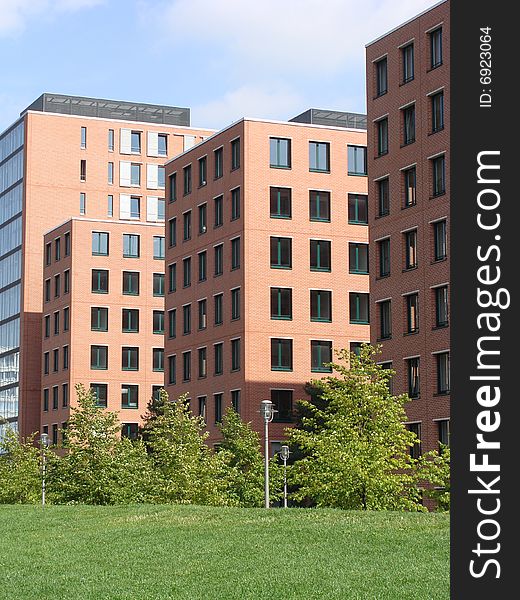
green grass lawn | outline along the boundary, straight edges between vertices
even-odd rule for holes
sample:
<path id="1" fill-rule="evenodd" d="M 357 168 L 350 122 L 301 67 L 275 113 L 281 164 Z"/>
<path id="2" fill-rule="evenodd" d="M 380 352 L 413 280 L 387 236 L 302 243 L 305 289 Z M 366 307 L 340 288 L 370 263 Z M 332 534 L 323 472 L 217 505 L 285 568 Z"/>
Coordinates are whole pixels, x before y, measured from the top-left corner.
<path id="1" fill-rule="evenodd" d="M 333 510 L 211 508 L 207 507 L 134 505 L 117 507 L 71 506 L 0 506 L 0 600 L 130 599 L 135 600 L 181 599 L 192 600 L 310 600 L 314 599 L 415 600 L 449 598 L 449 517 L 443 514 L 367 513 Z"/>

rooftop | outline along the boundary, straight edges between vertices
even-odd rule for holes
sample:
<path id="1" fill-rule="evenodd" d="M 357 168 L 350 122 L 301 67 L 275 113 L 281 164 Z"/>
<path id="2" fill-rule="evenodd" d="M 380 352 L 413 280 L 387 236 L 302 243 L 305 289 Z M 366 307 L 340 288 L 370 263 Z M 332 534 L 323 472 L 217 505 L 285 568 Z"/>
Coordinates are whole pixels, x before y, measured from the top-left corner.
<path id="1" fill-rule="evenodd" d="M 111 119 L 183 126 L 190 126 L 190 109 L 177 107 L 131 102 L 74 96 L 58 94 L 44 93 L 19 115 L 23 116 L 27 111 L 35 111 Z"/>
<path id="2" fill-rule="evenodd" d="M 341 111 L 328 110 L 312 108 L 288 120 L 293 122 L 320 125 L 334 127 L 341 127 L 367 130 L 367 118 L 365 114 L 353 113 Z"/>

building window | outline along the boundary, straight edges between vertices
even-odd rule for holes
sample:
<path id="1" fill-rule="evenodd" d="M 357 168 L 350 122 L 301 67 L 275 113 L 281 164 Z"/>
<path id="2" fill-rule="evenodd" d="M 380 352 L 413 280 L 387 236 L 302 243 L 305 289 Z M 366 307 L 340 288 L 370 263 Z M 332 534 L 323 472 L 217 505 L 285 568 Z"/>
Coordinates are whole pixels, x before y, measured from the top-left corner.
<path id="1" fill-rule="evenodd" d="M 408 392 L 408 396 L 411 398 L 418 398 L 420 391 L 420 377 L 419 373 L 420 361 L 419 357 L 416 357 L 407 359 Z"/>
<path id="2" fill-rule="evenodd" d="M 191 304 L 188 304 L 183 306 L 183 335 L 187 335 L 191 333 Z"/>
<path id="3" fill-rule="evenodd" d="M 199 235 L 202 234 L 206 233 L 207 229 L 207 204 L 205 203 L 198 207 L 198 213 L 199 223 L 198 231 Z"/>
<path id="4" fill-rule="evenodd" d="M 403 144 L 407 145 L 415 141 L 415 104 L 414 104 L 402 109 L 403 129 Z"/>
<path id="5" fill-rule="evenodd" d="M 207 375 L 207 348 L 203 347 L 198 349 L 198 378 L 205 378 Z"/>
<path id="6" fill-rule="evenodd" d="M 160 297 L 164 296 L 164 274 L 160 273 L 153 273 L 153 297 Z"/>
<path id="7" fill-rule="evenodd" d="M 70 311 L 69 307 L 65 307 L 63 310 L 63 331 L 68 331 L 70 326 Z"/>
<path id="8" fill-rule="evenodd" d="M 44 337 L 46 338 L 50 337 L 50 315 L 46 315 L 44 318 Z"/>
<path id="9" fill-rule="evenodd" d="M 349 224 L 368 224 L 368 196 L 360 194 L 348 194 L 348 220 Z"/>
<path id="10" fill-rule="evenodd" d="M 55 292 L 54 294 L 56 298 L 60 296 L 61 290 L 61 278 L 60 274 L 58 274 L 54 276 L 54 288 Z"/>
<path id="11" fill-rule="evenodd" d="M 280 422 L 292 422 L 293 400 L 293 390 L 271 390 L 271 401 L 275 410 L 273 421 Z"/>
<path id="12" fill-rule="evenodd" d="M 169 197 L 169 202 L 175 202 L 177 198 L 176 177 L 176 173 L 172 173 L 174 174 L 169 175 L 169 192 L 168 199 Z"/>
<path id="13" fill-rule="evenodd" d="M 310 271 L 331 271 L 331 242 L 323 240 L 314 240 L 310 239 Z"/>
<path id="14" fill-rule="evenodd" d="M 376 122 L 377 148 L 377 155 L 382 156 L 388 153 L 388 118 L 385 117 Z"/>
<path id="15" fill-rule="evenodd" d="M 176 309 L 172 309 L 168 311 L 168 336 L 171 340 L 172 339 L 176 337 Z"/>
<path id="16" fill-rule="evenodd" d="M 330 172 L 330 144 L 326 142 L 309 142 L 309 159 L 310 171 L 317 172 Z"/>
<path id="17" fill-rule="evenodd" d="M 113 184 L 114 182 L 114 163 L 112 162 L 108 162 L 108 171 L 107 176 L 108 184 Z"/>
<path id="18" fill-rule="evenodd" d="M 69 347 L 70 346 L 66 345 L 62 347 L 62 356 L 63 356 L 62 360 L 63 370 L 67 370 L 69 367 Z"/>
<path id="19" fill-rule="evenodd" d="M 431 70 L 441 65 L 443 61 L 442 50 L 442 28 L 440 27 L 429 33 L 430 40 L 430 44 Z"/>
<path id="20" fill-rule="evenodd" d="M 164 349 L 160 348 L 153 348 L 152 355 L 152 370 L 155 372 L 164 372 Z"/>
<path id="21" fill-rule="evenodd" d="M 421 423 L 411 423 L 406 425 L 406 428 L 411 432 L 415 434 L 416 438 L 415 442 L 409 449 L 410 454 L 411 458 L 416 460 L 419 459 L 422 454 L 421 441 Z"/>
<path id="22" fill-rule="evenodd" d="M 217 393 L 219 394 L 214 394 L 214 413 L 215 423 L 220 423 L 222 420 L 222 400 L 223 396 L 222 393 Z"/>
<path id="23" fill-rule="evenodd" d="M 379 265 L 379 277 L 385 277 L 390 275 L 391 269 L 390 238 L 386 238 L 377 242 L 378 247 Z"/>
<path id="24" fill-rule="evenodd" d="M 134 440 L 138 439 L 138 435 L 139 427 L 138 423 L 122 423 L 121 430 L 121 437 L 131 439 L 129 440 Z"/>
<path id="25" fill-rule="evenodd" d="M 108 256 L 109 252 L 109 234 L 105 232 L 92 232 L 92 255 L 104 256 Z"/>
<path id="26" fill-rule="evenodd" d="M 137 272 L 123 271 L 122 276 L 122 293 L 125 295 L 139 295 L 140 283 L 140 274 Z"/>
<path id="27" fill-rule="evenodd" d="M 52 245 L 50 242 L 46 244 L 45 249 L 45 262 L 46 266 L 50 266 L 52 259 Z"/>
<path id="28" fill-rule="evenodd" d="M 202 252 L 198 253 L 198 278 L 199 282 L 205 281 L 207 278 L 207 251 Z"/>
<path id="29" fill-rule="evenodd" d="M 365 293 L 351 292 L 349 295 L 350 319 L 350 323 L 363 324 L 369 324 L 369 294 Z"/>
<path id="30" fill-rule="evenodd" d="M 109 129 L 108 132 L 108 150 L 110 151 L 114 151 L 114 131 L 113 129 Z"/>
<path id="31" fill-rule="evenodd" d="M 173 385 L 176 383 L 176 357 L 177 356 L 173 355 L 168 357 L 168 384 Z"/>
<path id="32" fill-rule="evenodd" d="M 221 375 L 223 372 L 223 343 L 214 344 L 214 375 Z"/>
<path id="33" fill-rule="evenodd" d="M 437 421 L 438 432 L 438 436 L 439 444 L 445 446 L 450 446 L 450 419 L 444 419 Z"/>
<path id="34" fill-rule="evenodd" d="M 176 290 L 176 274 L 177 270 L 176 267 L 176 263 L 174 263 L 168 266 L 168 268 L 169 289 L 169 293 L 175 292 Z"/>
<path id="35" fill-rule="evenodd" d="M 137 333 L 139 330 L 139 309 L 128 309 L 122 308 L 122 331 L 124 332 Z"/>
<path id="36" fill-rule="evenodd" d="M 183 214 L 183 240 L 186 241 L 190 239 L 191 239 L 191 211 L 188 211 Z"/>
<path id="37" fill-rule="evenodd" d="M 350 342 L 350 348 L 349 346 L 350 353 L 354 354 L 359 357 L 361 353 L 363 342 Z"/>
<path id="38" fill-rule="evenodd" d="M 157 152 L 159 156 L 167 156 L 167 134 L 158 134 L 158 152 Z"/>
<path id="39" fill-rule="evenodd" d="M 439 328 L 448 326 L 448 286 L 442 286 L 434 289 L 435 299 L 435 307 L 436 321 L 435 325 Z"/>
<path id="40" fill-rule="evenodd" d="M 168 239 L 169 247 L 173 247 L 176 246 L 176 233 L 177 219 L 178 218 L 174 217 L 173 218 L 168 220 Z"/>
<path id="41" fill-rule="evenodd" d="M 402 69 L 403 75 L 402 82 L 406 83 L 414 79 L 414 47 L 413 43 L 407 45 L 401 49 L 402 55 Z"/>
<path id="42" fill-rule="evenodd" d="M 91 331 L 108 331 L 108 308 L 104 307 L 91 307 Z"/>
<path id="43" fill-rule="evenodd" d="M 236 371 L 240 370 L 240 339 L 231 340 L 231 370 Z"/>
<path id="44" fill-rule="evenodd" d="M 445 173 L 445 156 L 443 155 L 432 159 L 432 165 L 433 195 L 435 197 L 444 194 L 446 190 Z"/>
<path id="45" fill-rule="evenodd" d="M 131 152 L 134 153 L 140 154 L 141 152 L 141 133 L 137 131 L 132 131 L 131 134 Z"/>
<path id="46" fill-rule="evenodd" d="M 141 165 L 137 163 L 131 163 L 130 168 L 130 185 L 133 186 L 140 186 L 141 184 Z"/>
<path id="47" fill-rule="evenodd" d="M 69 257 L 71 249 L 70 240 L 70 233 L 68 232 L 64 235 L 65 248 L 64 255 Z"/>
<path id="48" fill-rule="evenodd" d="M 240 168 L 240 139 L 238 138 L 231 142 L 231 170 L 234 170 Z"/>
<path id="49" fill-rule="evenodd" d="M 54 349 L 53 352 L 53 372 L 58 372 L 59 368 L 59 349 Z"/>
<path id="50" fill-rule="evenodd" d="M 79 209 L 80 215 L 85 215 L 86 213 L 86 193 L 82 192 L 80 194 L 79 205 Z"/>
<path id="51" fill-rule="evenodd" d="M 409 269 L 416 268 L 418 264 L 417 251 L 417 230 L 412 230 L 404 233 L 405 253 L 405 269 Z"/>
<path id="52" fill-rule="evenodd" d="M 214 227 L 219 227 L 223 225 L 223 196 L 219 196 L 214 199 Z"/>
<path id="53" fill-rule="evenodd" d="M 391 319 L 391 300 L 387 300 L 379 303 L 380 323 L 380 340 L 390 339 L 392 334 Z"/>
<path id="54" fill-rule="evenodd" d="M 276 320 L 292 320 L 292 288 L 286 288 L 272 287 L 270 290 L 271 312 L 271 319 Z"/>
<path id="55" fill-rule="evenodd" d="M 220 244 L 214 247 L 214 276 L 219 276 L 223 274 L 223 244 Z"/>
<path id="56" fill-rule="evenodd" d="M 368 274 L 368 244 L 358 243 L 349 243 L 349 272 L 356 274 Z"/>
<path id="57" fill-rule="evenodd" d="M 236 288 L 231 290 L 231 319 L 236 320 L 240 318 L 240 288 Z"/>
<path id="58" fill-rule="evenodd" d="M 207 156 L 203 157 L 198 160 L 199 180 L 199 187 L 205 186 L 207 183 Z"/>
<path id="59" fill-rule="evenodd" d="M 231 220 L 237 220 L 240 216 L 240 188 L 236 188 L 231 191 Z"/>
<path id="60" fill-rule="evenodd" d="M 198 301 L 199 328 L 199 330 L 207 328 L 208 322 L 208 302 L 205 298 Z"/>
<path id="61" fill-rule="evenodd" d="M 223 176 L 223 148 L 219 148 L 214 151 L 214 178 L 217 179 Z"/>
<path id="62" fill-rule="evenodd" d="M 58 386 L 53 386 L 52 391 L 52 397 L 53 395 L 52 404 L 52 408 L 53 410 L 57 410 L 59 405 L 59 390 Z"/>
<path id="63" fill-rule="evenodd" d="M 270 239 L 270 264 L 271 268 L 288 269 L 292 268 L 292 238 L 272 237 Z"/>
<path id="64" fill-rule="evenodd" d="M 444 95 L 443 91 L 430 95 L 431 107 L 431 125 L 432 133 L 438 132 L 444 128 Z"/>
<path id="65" fill-rule="evenodd" d="M 231 270 L 234 270 L 240 268 L 240 238 L 235 238 L 231 240 Z"/>
<path id="66" fill-rule="evenodd" d="M 92 269 L 92 286 L 91 291 L 94 293 L 108 293 L 109 289 L 109 277 L 108 270 Z"/>
<path id="67" fill-rule="evenodd" d="M 282 138 L 270 138 L 270 167 L 275 168 L 280 168 L 291 169 L 291 140 Z"/>
<path id="68" fill-rule="evenodd" d="M 231 404 L 233 409 L 236 413 L 240 413 L 240 390 L 232 390 L 231 393 Z"/>
<path id="69" fill-rule="evenodd" d="M 416 205 L 416 191 L 417 187 L 416 172 L 416 167 L 414 166 L 403 171 L 404 193 L 404 208 L 410 207 Z"/>
<path id="70" fill-rule="evenodd" d="M 332 342 L 328 341 L 312 340 L 311 343 L 311 372 L 332 372 L 332 367 L 330 364 L 332 361 Z"/>
<path id="71" fill-rule="evenodd" d="M 218 294 L 214 296 L 214 324 L 219 325 L 223 323 L 223 294 Z"/>
<path id="72" fill-rule="evenodd" d="M 86 161 L 87 160 L 83 159 L 81 160 L 80 161 L 80 181 L 85 182 L 86 180 Z"/>
<path id="73" fill-rule="evenodd" d="M 291 219 L 291 194 L 292 190 L 290 188 L 270 187 L 270 218 L 280 218 Z"/>
<path id="74" fill-rule="evenodd" d="M 140 254 L 140 242 L 139 235 L 131 234 L 123 234 L 123 257 L 128 258 L 138 258 Z"/>
<path id="75" fill-rule="evenodd" d="M 81 149 L 86 149 L 87 145 L 87 128 L 83 126 L 81 128 L 81 140 L 80 145 Z"/>
<path id="76" fill-rule="evenodd" d="M 316 290 L 310 290 L 310 317 L 311 321 L 332 322 L 332 291 Z"/>
<path id="77" fill-rule="evenodd" d="M 113 217 L 113 195 L 108 195 L 107 198 L 107 216 L 109 217 Z"/>
<path id="78" fill-rule="evenodd" d="M 55 241 L 55 261 L 59 261 L 61 258 L 61 242 L 60 238 L 57 238 Z"/>
<path id="79" fill-rule="evenodd" d="M 127 212 L 123 218 L 126 218 L 134 220 L 140 220 L 140 208 L 141 200 L 139 196 L 131 196 L 126 198 L 127 202 L 121 199 L 121 205 L 126 204 L 126 208 Z"/>
<path id="80" fill-rule="evenodd" d="M 122 370 L 130 370 L 135 371 L 139 370 L 139 347 L 122 347 Z"/>
<path id="81" fill-rule="evenodd" d="M 410 294 L 405 296 L 406 310 L 406 330 L 408 334 L 417 333 L 419 329 L 419 317 L 418 313 L 419 305 L 419 298 L 417 293 Z"/>
<path id="82" fill-rule="evenodd" d="M 360 146 L 348 145 L 348 175 L 355 176 L 367 176 L 367 148 L 364 146 Z"/>
<path id="83" fill-rule="evenodd" d="M 49 374 L 50 366 L 49 367 L 50 361 L 50 357 L 49 352 L 45 352 L 44 355 L 44 361 L 43 371 L 45 375 L 48 375 Z"/>
<path id="84" fill-rule="evenodd" d="M 198 412 L 199 416 L 203 419 L 204 422 L 206 422 L 207 416 L 207 397 L 205 396 L 202 396 L 198 397 Z"/>
<path id="85" fill-rule="evenodd" d="M 60 312 L 58 311 L 54 313 L 54 335 L 58 335 L 60 333 L 59 332 Z"/>
<path id="86" fill-rule="evenodd" d="M 293 339 L 283 339 L 273 338 L 271 341 L 271 371 L 292 371 L 293 367 Z"/>
<path id="87" fill-rule="evenodd" d="M 52 280 L 49 279 L 45 280 L 44 289 L 44 300 L 45 302 L 49 302 L 51 298 L 51 281 Z"/>
<path id="88" fill-rule="evenodd" d="M 95 383 L 90 383 L 90 389 L 92 394 L 95 401 L 96 406 L 102 408 L 106 408 L 107 406 L 108 387 L 107 384 Z"/>
<path id="89" fill-rule="evenodd" d="M 376 75 L 376 96 L 378 97 L 382 95 L 387 93 L 388 89 L 388 79 L 387 58 L 385 57 L 375 63 Z"/>
<path id="90" fill-rule="evenodd" d="M 165 167 L 160 165 L 158 166 L 157 167 L 157 188 L 160 189 L 165 189 L 166 186 L 165 181 Z"/>
<path id="91" fill-rule="evenodd" d="M 68 406 L 69 402 L 69 386 L 67 383 L 63 383 L 65 384 L 62 384 L 62 407 L 65 408 Z"/>
<path id="92" fill-rule="evenodd" d="M 101 369 L 106 370 L 108 367 L 108 346 L 91 345 L 91 369 Z"/>
<path id="93" fill-rule="evenodd" d="M 183 190 L 183 194 L 186 195 L 190 194 L 192 189 L 192 174 L 191 165 L 189 165 L 183 168 L 183 183 L 184 187 Z"/>
<path id="94" fill-rule="evenodd" d="M 124 409 L 134 409 L 138 408 L 138 395 L 139 385 L 131 385 L 123 384 L 121 388 L 121 407 Z"/>
<path id="95" fill-rule="evenodd" d="M 390 212 L 389 180 L 387 177 L 376 182 L 377 189 L 378 203 L 378 216 L 380 217 L 388 215 Z"/>
<path id="96" fill-rule="evenodd" d="M 331 215 L 330 202 L 330 192 L 310 190 L 309 195 L 309 213 L 311 221 L 323 221 L 330 222 Z"/>
<path id="97" fill-rule="evenodd" d="M 183 259 L 183 287 L 185 288 L 191 286 L 191 257 L 186 257 L 188 258 Z"/>

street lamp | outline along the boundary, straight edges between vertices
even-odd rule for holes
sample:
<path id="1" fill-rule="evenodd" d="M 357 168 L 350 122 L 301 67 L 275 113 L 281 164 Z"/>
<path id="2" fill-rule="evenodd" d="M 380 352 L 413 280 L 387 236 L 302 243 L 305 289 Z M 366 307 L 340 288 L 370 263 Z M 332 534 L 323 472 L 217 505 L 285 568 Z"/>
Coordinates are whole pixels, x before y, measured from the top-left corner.
<path id="1" fill-rule="evenodd" d="M 282 445 L 279 454 L 283 461 L 284 469 L 284 508 L 287 508 L 287 462 L 290 453 L 288 445 Z"/>
<path id="2" fill-rule="evenodd" d="M 273 419 L 275 411 L 277 412 L 274 408 L 273 403 L 269 400 L 263 400 L 261 403 L 261 407 L 260 412 L 264 420 L 264 438 L 265 442 L 264 461 L 264 478 L 265 508 L 270 508 L 269 497 L 269 453 L 268 430 L 268 425 Z"/>
<path id="3" fill-rule="evenodd" d="M 42 452 L 42 506 L 45 506 L 45 491 L 46 491 L 45 487 L 46 481 L 45 482 L 46 476 L 46 449 L 49 447 L 50 443 L 49 435 L 43 432 L 40 436 L 40 445 Z"/>

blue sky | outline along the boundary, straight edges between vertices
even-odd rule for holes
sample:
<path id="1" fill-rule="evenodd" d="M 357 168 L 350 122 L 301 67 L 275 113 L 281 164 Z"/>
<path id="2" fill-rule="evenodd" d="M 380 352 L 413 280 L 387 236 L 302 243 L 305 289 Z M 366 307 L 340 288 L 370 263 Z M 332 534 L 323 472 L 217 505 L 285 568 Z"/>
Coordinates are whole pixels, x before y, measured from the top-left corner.
<path id="1" fill-rule="evenodd" d="M 361 112 L 365 111 L 364 44 L 434 4 L 434 0 L 264 0 L 257 2 L 241 0 L 0 0 L 0 132 L 16 119 L 21 111 L 44 91 L 191 107 L 193 127 L 219 128 L 243 116 L 279 119 L 287 119 L 311 107 Z"/>

